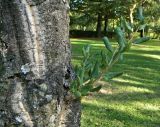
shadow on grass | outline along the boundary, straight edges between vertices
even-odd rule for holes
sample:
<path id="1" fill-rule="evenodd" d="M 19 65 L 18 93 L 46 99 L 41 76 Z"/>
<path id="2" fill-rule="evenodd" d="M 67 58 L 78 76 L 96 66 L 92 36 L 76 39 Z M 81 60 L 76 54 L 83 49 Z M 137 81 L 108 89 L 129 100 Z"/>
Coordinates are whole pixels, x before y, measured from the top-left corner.
<path id="1" fill-rule="evenodd" d="M 149 54 L 156 55 L 160 55 L 160 51 L 156 51 L 152 50 L 151 51 L 141 50 L 137 50 L 133 49 L 129 52 L 134 53 L 138 55 L 139 54 Z"/>
<path id="2" fill-rule="evenodd" d="M 145 102 L 149 102 L 156 99 L 158 100 L 160 96 L 160 82 L 159 73 L 156 73 L 155 79 L 152 77 L 148 78 L 148 77 L 144 75 L 144 77 L 140 78 L 139 76 L 137 77 L 131 76 L 122 76 L 120 80 L 117 79 L 113 80 L 112 84 L 113 84 L 112 88 L 114 91 L 118 91 L 118 89 L 120 89 L 118 93 L 110 94 L 109 95 L 107 94 L 100 93 L 95 96 L 95 98 L 99 99 L 103 99 L 115 101 L 120 102 L 118 103 L 125 102 L 131 102 L 136 101 Z M 138 75 L 134 73 L 133 75 Z M 144 74 L 144 72 L 142 73 Z"/>
<path id="3" fill-rule="evenodd" d="M 90 127 L 108 127 L 106 126 L 113 127 L 139 127 L 142 125 L 146 127 L 159 127 L 160 123 L 158 120 L 159 115 L 157 114 L 153 116 L 148 116 L 148 114 L 153 113 L 157 113 L 149 110 L 141 110 L 137 113 L 138 115 L 136 116 L 132 114 L 126 113 L 125 111 L 118 109 L 114 109 L 109 107 L 105 107 L 98 105 L 96 105 L 85 103 L 82 105 L 84 106 L 82 115 L 86 116 L 83 120 L 84 123 L 83 124 L 85 123 L 85 125 L 82 125 L 82 127 L 87 127 L 87 125 Z M 83 114 L 84 113 L 88 111 L 86 110 L 92 111 L 88 114 Z M 150 117 L 154 117 L 154 119 L 150 119 Z"/>
<path id="4" fill-rule="evenodd" d="M 116 101 L 117 102 L 123 103 L 124 102 L 128 102 L 141 101 L 146 102 L 157 98 L 158 100 L 160 95 L 160 94 L 156 93 L 142 92 L 134 92 L 136 91 L 132 92 L 127 92 L 126 91 L 123 93 L 108 94 L 110 95 L 103 94 L 101 93 L 102 94 L 98 94 L 94 97 L 101 100 L 101 98 L 108 100 L 111 100 L 112 102 Z"/>

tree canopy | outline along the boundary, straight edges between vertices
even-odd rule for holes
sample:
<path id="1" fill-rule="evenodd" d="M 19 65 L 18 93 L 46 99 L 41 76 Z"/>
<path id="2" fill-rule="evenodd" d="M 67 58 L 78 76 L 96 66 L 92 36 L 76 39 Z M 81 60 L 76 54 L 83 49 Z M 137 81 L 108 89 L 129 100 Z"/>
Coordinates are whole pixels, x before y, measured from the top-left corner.
<path id="1" fill-rule="evenodd" d="M 70 24 L 71 26 L 71 30 L 81 30 L 86 31 L 90 30 L 91 31 L 95 31 L 100 34 L 100 33 L 113 30 L 117 23 L 120 19 L 120 17 L 125 17 L 133 26 L 136 25 L 137 11 L 137 10 L 141 5 L 145 16 L 145 22 L 155 31 L 156 28 L 159 28 L 160 13 L 158 13 L 160 9 L 159 5 L 160 1 L 158 0 L 109 0 L 71 0 L 70 5 L 71 9 L 70 16 L 71 20 Z"/>

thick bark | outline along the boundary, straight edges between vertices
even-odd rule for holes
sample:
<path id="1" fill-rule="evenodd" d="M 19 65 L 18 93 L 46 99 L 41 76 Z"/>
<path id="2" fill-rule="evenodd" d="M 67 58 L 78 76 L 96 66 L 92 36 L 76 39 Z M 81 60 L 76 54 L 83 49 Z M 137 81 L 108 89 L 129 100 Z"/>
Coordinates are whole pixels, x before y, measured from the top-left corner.
<path id="1" fill-rule="evenodd" d="M 15 127 L 19 126 L 34 127 L 79 127 L 80 117 L 80 105 L 79 101 L 65 99 L 69 96 L 68 88 L 71 79 L 65 76 L 67 74 L 71 75 L 70 58 L 69 27 L 69 23 L 68 12 L 69 8 L 67 0 L 0 0 L 0 15 L 1 13 L 0 22 L 0 59 L 0 99 L 0 127 Z"/>
<path id="2" fill-rule="evenodd" d="M 101 33 L 102 23 L 102 16 L 99 12 L 98 14 L 97 21 L 97 28 L 96 29 L 97 37 L 101 37 Z"/>

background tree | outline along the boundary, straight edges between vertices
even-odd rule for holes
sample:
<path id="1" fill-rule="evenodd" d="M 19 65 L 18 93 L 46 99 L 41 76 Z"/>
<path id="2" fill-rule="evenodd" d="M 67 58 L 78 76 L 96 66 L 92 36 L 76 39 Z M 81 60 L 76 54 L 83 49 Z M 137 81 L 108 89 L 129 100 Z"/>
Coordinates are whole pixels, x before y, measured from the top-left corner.
<path id="1" fill-rule="evenodd" d="M 133 31 L 137 25 L 137 21 L 135 17 L 137 16 L 137 11 L 138 7 L 143 5 L 143 9 L 145 17 L 144 22 L 147 24 L 152 24 L 153 27 L 154 22 L 158 22 L 159 20 L 158 9 L 159 11 L 159 1 L 157 0 L 140 0 L 142 1 L 136 0 L 125 0 L 127 1 L 121 0 L 92 0 L 94 1 L 87 0 L 83 0 L 79 1 L 75 0 L 71 0 L 71 30 L 75 29 L 87 31 L 95 31 L 97 37 L 101 37 L 103 35 L 110 34 L 112 34 L 113 31 L 119 21 L 121 16 L 125 18 L 132 26 Z M 144 30 L 139 30 L 142 36 L 144 36 L 142 34 L 149 28 L 145 27 Z M 147 15 L 150 16 L 150 14 L 153 14 L 156 15 L 151 18 L 150 17 L 146 17 Z M 158 31 L 157 27 L 152 31 Z M 131 37 L 130 33 L 128 33 L 128 37 Z"/>
<path id="2" fill-rule="evenodd" d="M 156 0 L 150 1 L 152 0 L 148 0 L 144 6 L 146 7 L 144 7 L 144 11 L 146 18 L 146 22 L 148 25 L 146 30 L 146 34 L 151 33 L 153 33 L 153 38 L 158 38 L 160 31 L 160 24 L 159 26 L 160 22 L 160 14 L 159 12 L 160 8 L 159 3 L 160 5 L 160 1 Z"/>

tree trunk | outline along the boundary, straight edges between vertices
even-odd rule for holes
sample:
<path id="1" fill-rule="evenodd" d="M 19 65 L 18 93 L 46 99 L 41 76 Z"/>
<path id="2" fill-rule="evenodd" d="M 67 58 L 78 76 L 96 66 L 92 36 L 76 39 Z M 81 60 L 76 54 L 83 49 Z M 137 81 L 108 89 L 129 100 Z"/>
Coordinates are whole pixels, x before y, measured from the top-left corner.
<path id="1" fill-rule="evenodd" d="M 115 23 L 113 18 L 112 29 L 113 31 L 115 28 Z"/>
<path id="2" fill-rule="evenodd" d="M 101 33 L 102 23 L 102 16 L 99 12 L 98 14 L 97 21 L 97 28 L 96 29 L 97 37 L 101 37 Z"/>
<path id="3" fill-rule="evenodd" d="M 105 36 L 108 30 L 108 16 L 106 14 L 105 18 L 104 29 L 104 34 Z"/>
<path id="4" fill-rule="evenodd" d="M 144 29 L 140 30 L 140 36 L 141 38 L 144 37 Z"/>
<path id="5" fill-rule="evenodd" d="M 66 77 L 65 75 L 71 75 L 70 55 L 69 30 L 69 20 L 68 15 L 69 5 L 67 0 L 0 0 L 0 71 L 0 127 L 75 127 L 80 127 L 80 102 L 72 99 L 73 98 L 67 99 L 70 95 L 68 89 L 71 78 Z"/>
<path id="6" fill-rule="evenodd" d="M 144 37 L 144 29 L 140 30 L 140 36 L 141 38 Z M 141 5 L 143 9 L 144 3 L 146 1 L 141 1 Z M 144 25 L 144 20 L 143 23 Z"/>
<path id="7" fill-rule="evenodd" d="M 135 9 L 137 5 L 135 2 L 132 6 L 131 4 L 131 7 L 129 9 L 129 14 L 130 24 L 133 25 L 134 21 L 134 19 L 133 14 Z M 131 33 L 128 33 L 128 37 L 130 40 L 131 36 Z M 132 29 L 133 31 L 133 28 Z"/>
<path id="8" fill-rule="evenodd" d="M 137 5 L 135 2 L 132 6 L 131 4 L 131 8 L 130 6 L 129 11 L 130 23 L 133 24 L 134 22 L 133 14 L 135 9 Z"/>

